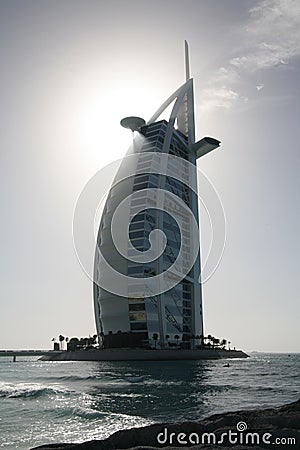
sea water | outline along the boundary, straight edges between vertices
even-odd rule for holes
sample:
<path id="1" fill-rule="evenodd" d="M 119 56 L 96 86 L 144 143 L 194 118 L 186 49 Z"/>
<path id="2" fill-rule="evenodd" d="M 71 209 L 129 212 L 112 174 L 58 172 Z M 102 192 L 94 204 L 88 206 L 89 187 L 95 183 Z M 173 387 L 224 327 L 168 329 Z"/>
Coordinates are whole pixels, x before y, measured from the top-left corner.
<path id="1" fill-rule="evenodd" d="M 79 442 L 87 440 L 104 438 L 118 430 L 160 422 L 169 422 L 201 419 L 211 414 L 234 410 L 271 407 L 294 401 L 299 398 L 300 354 L 272 354 L 252 353 L 250 359 L 197 361 L 124 362 L 42 362 L 35 357 L 19 358 L 14 362 L 8 357 L 0 358 L 0 448 L 8 450 L 26 449 L 46 443 L 61 442 Z"/>

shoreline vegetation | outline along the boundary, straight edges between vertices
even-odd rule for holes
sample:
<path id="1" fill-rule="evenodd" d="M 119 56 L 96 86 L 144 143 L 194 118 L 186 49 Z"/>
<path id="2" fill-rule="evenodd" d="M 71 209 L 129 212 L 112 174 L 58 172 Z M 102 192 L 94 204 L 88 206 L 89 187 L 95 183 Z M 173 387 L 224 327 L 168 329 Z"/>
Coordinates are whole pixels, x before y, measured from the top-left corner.
<path id="1" fill-rule="evenodd" d="M 158 423 L 143 427 L 117 431 L 106 439 L 102 440 L 94 440 L 82 443 L 66 443 L 50 444 L 32 448 L 31 450 L 112 450 L 154 450 L 161 448 L 168 450 L 179 448 L 195 450 L 234 448 L 238 450 L 250 449 L 255 450 L 269 448 L 273 445 L 278 449 L 290 447 L 299 449 L 300 435 L 299 425 L 300 421 L 300 399 L 298 401 L 274 408 L 236 411 L 213 415 L 199 421 L 176 423 Z M 223 441 L 220 446 L 220 438 L 223 434 Z M 199 443 L 195 441 L 198 435 Z M 182 440 L 188 443 L 183 445 Z M 238 441 L 232 442 L 236 437 Z"/>
<path id="2" fill-rule="evenodd" d="M 77 351 L 119 349 L 131 349 L 164 350 L 168 349 L 185 350 L 197 349 L 204 350 L 232 350 L 231 345 L 231 341 L 224 339 L 220 339 L 210 334 L 206 336 L 202 335 L 190 335 L 180 338 L 180 335 L 165 335 L 165 342 L 160 341 L 158 333 L 153 333 L 151 338 L 146 334 L 135 333 L 131 331 L 123 332 L 120 330 L 114 333 L 110 331 L 106 334 L 101 332 L 99 336 L 95 334 L 92 336 L 77 338 L 79 337 L 66 337 L 60 334 L 57 341 L 55 337 L 52 339 L 54 351 L 63 351 L 65 342 L 67 351 Z M 233 350 L 237 350 L 234 346 Z"/>

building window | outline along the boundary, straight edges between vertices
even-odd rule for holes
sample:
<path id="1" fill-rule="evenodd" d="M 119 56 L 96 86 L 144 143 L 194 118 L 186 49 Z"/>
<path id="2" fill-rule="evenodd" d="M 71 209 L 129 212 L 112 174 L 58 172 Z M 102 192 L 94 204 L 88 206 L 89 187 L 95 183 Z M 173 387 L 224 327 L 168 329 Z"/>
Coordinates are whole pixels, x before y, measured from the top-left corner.
<path id="1" fill-rule="evenodd" d="M 130 304 L 129 306 L 129 310 L 132 311 L 145 311 L 145 303 L 136 303 L 134 304 Z"/>
<path id="2" fill-rule="evenodd" d="M 129 325 L 131 326 L 131 330 L 134 331 L 138 331 L 147 330 L 147 326 L 146 322 L 133 322 Z"/>
<path id="3" fill-rule="evenodd" d="M 131 312 L 129 313 L 130 321 L 146 321 L 146 312 L 144 311 L 134 311 L 136 312 Z"/>
<path id="4" fill-rule="evenodd" d="M 132 308 L 130 307 L 135 305 L 133 304 L 144 302 L 144 299 L 143 298 L 133 297 L 129 297 L 128 300 L 129 304 L 130 303 L 129 307 Z"/>

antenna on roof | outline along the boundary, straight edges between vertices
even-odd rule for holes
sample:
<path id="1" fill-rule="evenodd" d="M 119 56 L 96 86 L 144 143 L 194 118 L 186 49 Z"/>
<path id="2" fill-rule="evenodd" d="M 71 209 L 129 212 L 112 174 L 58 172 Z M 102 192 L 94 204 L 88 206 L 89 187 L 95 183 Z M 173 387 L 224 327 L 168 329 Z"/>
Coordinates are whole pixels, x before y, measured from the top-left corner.
<path id="1" fill-rule="evenodd" d="M 189 56 L 189 49 L 187 41 L 185 39 L 185 68 L 186 80 L 187 82 L 190 78 L 190 73 Z"/>

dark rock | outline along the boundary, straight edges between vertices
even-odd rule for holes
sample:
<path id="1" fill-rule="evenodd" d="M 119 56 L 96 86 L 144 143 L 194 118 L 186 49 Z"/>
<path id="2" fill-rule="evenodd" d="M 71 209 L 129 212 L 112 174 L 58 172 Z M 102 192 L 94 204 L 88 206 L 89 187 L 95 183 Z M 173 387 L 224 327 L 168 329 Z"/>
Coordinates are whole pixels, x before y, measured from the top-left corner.
<path id="1" fill-rule="evenodd" d="M 214 415 L 200 421 L 163 424 L 154 424 L 149 426 L 118 431 L 104 440 L 95 440 L 77 444 L 54 444 L 39 446 L 34 449 L 53 450 L 120 450 L 124 449 L 131 450 L 155 450 L 159 448 L 166 450 L 172 450 L 176 448 L 183 448 L 187 450 L 209 450 L 234 448 L 236 450 L 256 450 L 268 448 L 274 444 L 277 450 L 289 448 L 300 449 L 300 399 L 296 402 L 279 407 L 261 410 L 245 410 Z M 243 422 L 248 426 L 246 430 L 238 432 L 237 427 L 238 422 Z M 229 433 L 236 433 L 238 440 L 235 444 L 229 439 Z M 181 440 L 188 441 L 182 446 L 177 439 L 180 433 L 185 433 L 185 437 L 181 436 Z M 157 439 L 159 433 L 165 433 L 161 436 L 161 445 Z M 226 433 L 222 443 L 220 440 L 222 433 Z M 209 438 L 203 433 L 214 433 Z M 262 441 L 264 436 L 269 443 Z M 199 443 L 194 440 L 199 436 Z M 281 439 L 281 441 L 275 442 L 275 439 Z M 213 443 L 214 435 L 217 439 Z M 287 440 L 294 438 L 294 442 Z"/>

